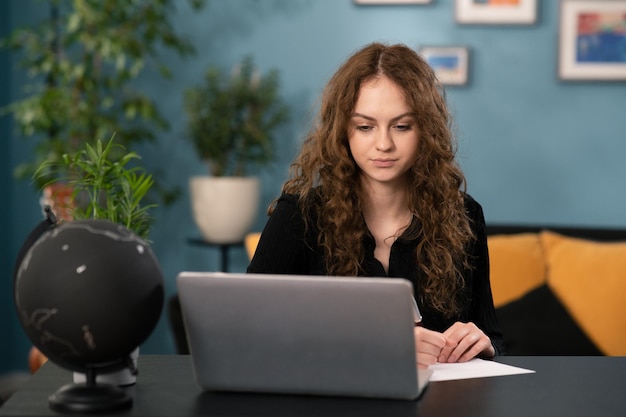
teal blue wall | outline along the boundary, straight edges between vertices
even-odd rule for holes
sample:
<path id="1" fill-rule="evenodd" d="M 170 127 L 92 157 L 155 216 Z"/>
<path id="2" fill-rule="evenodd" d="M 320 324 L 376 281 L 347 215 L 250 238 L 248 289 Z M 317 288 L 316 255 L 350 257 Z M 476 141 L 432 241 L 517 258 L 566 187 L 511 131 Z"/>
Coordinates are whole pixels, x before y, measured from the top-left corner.
<path id="1" fill-rule="evenodd" d="M 9 341 L 0 344 L 0 358 L 12 358 L 13 354 L 16 326 L 12 319 L 14 315 L 12 296 L 12 279 L 11 275 L 13 232 L 10 222 L 5 221 L 0 244 L 0 340 Z M 4 195 L 0 204 L 0 219 L 12 219 L 11 205 L 12 199 L 10 176 L 11 168 L 11 141 L 9 140 L 11 130 L 9 117 L 0 117 L 0 189 Z M 10 62 L 8 52 L 0 50 L 0 106 L 8 101 L 10 97 Z M 0 37 L 4 36 L 8 31 L 10 24 L 9 4 L 5 2 L 0 2 Z M 9 365 L 5 362 L 0 362 L 0 372 L 7 370 Z"/>
<path id="2" fill-rule="evenodd" d="M 28 181 L 15 181 L 12 176 L 13 168 L 21 162 L 28 159 L 32 153 L 33 141 L 21 138 L 16 135 L 10 117 L 0 115 L 0 147 L 2 151 L 0 171 L 0 190 L 8 196 L 0 200 L 3 212 L 2 220 L 5 228 L 1 236 L 2 246 L 0 268 L 0 315 L 0 330 L 7 355 L 0 358 L 0 371 L 27 368 L 27 361 L 30 344 L 17 319 L 13 301 L 13 267 L 18 252 L 26 236 L 41 220 L 41 212 L 36 191 Z M 12 0 L 3 2 L 0 11 L 0 33 L 4 34 L 25 22 L 33 22 L 46 13 L 47 7 L 40 1 L 23 1 Z M 4 50 L 0 50 L 0 93 L 0 108 L 23 94 L 21 87 L 25 79 L 25 71 L 17 69 L 19 57 Z"/>
<path id="3" fill-rule="evenodd" d="M 173 129 L 160 135 L 158 143 L 139 150 L 150 170 L 159 170 L 164 183 L 184 189 L 183 196 L 174 206 L 157 210 L 157 223 L 151 236 L 165 276 L 168 294 L 173 294 L 175 274 L 184 269 L 218 269 L 219 255 L 215 250 L 190 247 L 185 239 L 198 234 L 190 214 L 187 189 L 187 177 L 206 172 L 185 139 L 181 96 L 184 89 L 197 83 L 209 63 L 229 67 L 251 52 L 262 70 L 275 67 L 281 70 L 283 95 L 292 109 L 292 122 L 275 135 L 280 148 L 276 165 L 262 173 L 263 199 L 255 228 L 260 230 L 265 221 L 264 208 L 278 192 L 310 118 L 321 87 L 347 54 L 374 40 L 405 43 L 411 46 L 432 45 L 466 45 L 472 49 L 471 80 L 467 86 L 448 89 L 448 99 L 456 119 L 460 159 L 469 180 L 469 191 L 484 205 L 487 222 L 534 223 L 588 226 L 626 227 L 625 163 L 626 145 L 626 83 L 567 83 L 557 80 L 558 1 L 540 1 L 539 21 L 531 26 L 471 26 L 455 24 L 452 0 L 435 0 L 428 6 L 358 6 L 351 0 L 213 0 L 205 11 L 195 15 L 181 1 L 174 17 L 177 28 L 195 43 L 199 55 L 187 60 L 165 53 L 165 58 L 175 70 L 174 80 L 164 81 L 150 71 L 138 82 L 157 100 Z M 27 232 L 38 220 L 37 197 L 28 184 L 12 182 L 3 166 L 1 188 L 11 190 L 12 207 L 5 217 L 14 230 L 3 242 L 12 257 Z M 143 353 L 174 352 L 165 317 L 142 349 Z M 12 136 L 11 164 L 15 164 L 28 153 L 28 141 Z M 231 251 L 232 270 L 243 271 L 248 263 L 243 249 Z M 26 13 L 28 1 L 10 0 L 10 4 Z M 3 263 L 3 275 L 8 275 L 8 264 Z"/>

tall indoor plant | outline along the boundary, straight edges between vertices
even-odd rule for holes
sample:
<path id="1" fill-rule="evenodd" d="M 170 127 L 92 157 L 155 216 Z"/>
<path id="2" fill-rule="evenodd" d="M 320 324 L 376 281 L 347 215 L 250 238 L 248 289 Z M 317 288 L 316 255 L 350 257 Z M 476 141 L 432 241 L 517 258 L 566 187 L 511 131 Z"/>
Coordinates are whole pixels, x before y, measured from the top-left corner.
<path id="1" fill-rule="evenodd" d="M 36 141 L 33 158 L 19 165 L 15 171 L 18 177 L 29 178 L 44 161 L 59 161 L 62 155 L 78 150 L 85 139 L 110 137 L 116 131 L 115 140 L 127 147 L 137 142 L 151 140 L 157 131 L 169 127 L 166 121 L 161 115 L 154 101 L 133 82 L 150 66 L 155 67 L 165 76 L 171 75 L 169 69 L 158 61 L 158 52 L 169 49 L 184 56 L 192 53 L 194 49 L 190 43 L 175 32 L 170 20 L 178 4 L 175 0 L 143 1 L 113 0 L 45 0 L 37 2 L 48 6 L 46 18 L 30 26 L 16 29 L 11 35 L 0 41 L 0 47 L 11 48 L 20 59 L 20 65 L 28 76 L 28 83 L 22 87 L 25 95 L 3 109 L 14 116 L 16 126 L 22 136 L 33 137 Z M 55 173 L 39 170 L 37 188 L 54 178 Z M 187 0 L 195 8 L 201 8 L 206 0 Z"/>
<path id="2" fill-rule="evenodd" d="M 204 82 L 185 91 L 184 100 L 187 117 L 187 135 L 199 156 L 207 165 L 210 176 L 198 176 L 190 178 L 190 188 L 194 218 L 206 240 L 218 243 L 231 243 L 241 241 L 253 223 L 258 210 L 259 190 L 259 178 L 249 175 L 252 166 L 265 166 L 273 160 L 275 149 L 274 138 L 275 130 L 289 119 L 289 111 L 279 94 L 279 72 L 274 68 L 263 76 L 256 68 L 252 57 L 248 55 L 228 74 L 213 66 L 206 71 Z"/>

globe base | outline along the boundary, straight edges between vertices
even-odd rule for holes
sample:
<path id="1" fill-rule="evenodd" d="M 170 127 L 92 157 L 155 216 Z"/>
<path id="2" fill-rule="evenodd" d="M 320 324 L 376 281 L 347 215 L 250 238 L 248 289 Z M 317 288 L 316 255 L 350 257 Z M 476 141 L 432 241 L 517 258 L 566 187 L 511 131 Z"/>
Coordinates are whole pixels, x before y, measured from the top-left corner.
<path id="1" fill-rule="evenodd" d="M 118 411 L 132 407 L 132 398 L 123 390 L 111 384 L 96 384 L 74 383 L 65 385 L 55 393 L 49 397 L 49 406 L 52 410 L 63 413 L 96 413 Z"/>

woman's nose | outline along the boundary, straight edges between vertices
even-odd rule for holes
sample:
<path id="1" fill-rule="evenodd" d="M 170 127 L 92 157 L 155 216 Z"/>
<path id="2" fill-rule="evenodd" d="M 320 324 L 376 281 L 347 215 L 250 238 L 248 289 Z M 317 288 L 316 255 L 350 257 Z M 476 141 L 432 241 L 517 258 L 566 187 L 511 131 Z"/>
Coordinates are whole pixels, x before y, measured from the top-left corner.
<path id="1" fill-rule="evenodd" d="M 393 141 L 390 132 L 386 129 L 381 129 L 376 141 L 375 145 L 377 150 L 382 151 L 386 151 L 390 150 L 393 146 Z"/>

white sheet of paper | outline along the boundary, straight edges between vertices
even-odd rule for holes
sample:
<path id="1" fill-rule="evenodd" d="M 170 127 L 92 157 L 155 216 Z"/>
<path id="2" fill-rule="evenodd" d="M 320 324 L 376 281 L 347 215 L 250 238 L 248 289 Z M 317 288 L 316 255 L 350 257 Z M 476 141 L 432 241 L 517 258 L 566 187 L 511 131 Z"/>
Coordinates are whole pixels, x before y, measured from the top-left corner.
<path id="1" fill-rule="evenodd" d="M 430 381 L 441 381 L 476 378 L 534 373 L 535 371 L 504 364 L 491 360 L 485 360 L 476 358 L 464 363 L 436 363 L 428 368 L 433 371 Z"/>

